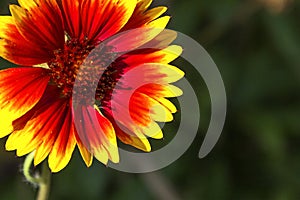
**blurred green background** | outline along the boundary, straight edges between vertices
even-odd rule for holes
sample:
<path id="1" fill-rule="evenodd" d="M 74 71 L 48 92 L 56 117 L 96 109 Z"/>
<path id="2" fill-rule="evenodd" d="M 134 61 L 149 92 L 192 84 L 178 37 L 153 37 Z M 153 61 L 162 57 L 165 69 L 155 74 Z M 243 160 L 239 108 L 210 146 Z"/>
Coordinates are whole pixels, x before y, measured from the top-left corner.
<path id="1" fill-rule="evenodd" d="M 77 150 L 69 165 L 62 171 L 53 175 L 52 188 L 50 199 L 146 199 L 164 199 L 247 200 L 265 199 L 276 200 L 295 200 L 300 198 L 300 70 L 300 2 L 295 0 L 188 0 L 160 1 L 156 0 L 153 5 L 168 5 L 169 9 L 168 14 L 172 15 L 172 20 L 168 28 L 183 32 L 198 41 L 210 54 L 218 66 L 224 81 L 228 98 L 228 110 L 226 123 L 221 138 L 211 153 L 203 159 L 199 159 L 197 155 L 207 129 L 210 117 L 210 101 L 207 89 L 204 82 L 192 73 L 192 67 L 187 63 L 179 59 L 174 63 L 186 72 L 186 76 L 195 87 L 198 94 L 201 111 L 201 120 L 199 132 L 193 144 L 183 156 L 171 165 L 157 172 L 142 175 L 119 172 L 106 167 L 95 160 L 91 168 L 86 168 Z M 35 195 L 35 190 L 25 182 L 20 169 L 24 158 L 17 158 L 14 152 L 6 152 L 4 148 L 5 138 L 0 140 L 0 199 L 8 200 L 21 199 L 33 199 Z M 152 141 L 157 148 L 162 146 L 171 139 L 176 126 L 175 122 L 168 125 L 165 129 L 166 139 L 159 141 Z M 0 14 L 8 14 L 8 3 L 16 3 L 11 0 L 0 0 Z M 5 68 L 13 65 L 0 59 L 0 68 Z"/>

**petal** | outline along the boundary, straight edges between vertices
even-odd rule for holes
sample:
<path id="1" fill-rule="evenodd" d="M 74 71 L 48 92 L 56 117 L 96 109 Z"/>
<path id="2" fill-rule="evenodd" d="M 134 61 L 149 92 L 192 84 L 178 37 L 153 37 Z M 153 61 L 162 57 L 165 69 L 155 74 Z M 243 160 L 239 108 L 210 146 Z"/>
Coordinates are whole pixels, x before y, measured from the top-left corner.
<path id="1" fill-rule="evenodd" d="M 79 105 L 74 107 L 73 113 L 75 126 L 79 137 L 81 141 L 88 150 L 102 163 L 107 164 L 109 158 L 113 162 L 118 162 L 119 160 L 118 150 L 116 140 L 115 132 L 111 124 L 108 119 L 103 116 L 99 110 L 96 107 Z"/>
<path id="2" fill-rule="evenodd" d="M 22 117 L 14 121 L 14 126 L 15 130 L 9 137 L 6 143 L 6 150 L 17 150 L 17 155 L 22 156 L 36 149 L 34 164 L 36 165 L 40 163 L 49 153 L 61 129 L 68 111 L 67 106 L 65 100 L 59 99 L 53 100 L 54 95 L 53 97 L 50 91 L 45 91 L 47 92 L 36 106 Z M 51 101 L 49 101 L 49 97 L 52 97 Z"/>
<path id="3" fill-rule="evenodd" d="M 72 114 L 70 109 L 69 107 L 65 118 L 66 119 L 60 119 L 64 121 L 63 124 L 50 153 L 49 156 L 48 163 L 49 161 L 49 166 L 52 172 L 57 172 L 61 170 L 68 164 L 70 160 L 75 147 L 76 146 L 75 131 L 73 124 Z"/>
<path id="4" fill-rule="evenodd" d="M 110 115 L 113 120 L 116 121 L 116 125 L 122 127 L 123 131 L 121 134 L 123 139 L 127 139 L 127 141 L 131 138 L 136 137 L 136 134 L 143 135 L 158 139 L 163 137 L 160 127 L 154 122 L 154 120 L 163 122 L 172 121 L 173 117 L 169 109 L 154 99 L 144 94 L 136 92 L 130 97 L 129 108 L 126 104 L 126 99 L 130 94 L 121 93 L 117 93 L 112 104 Z M 124 136 L 127 132 L 128 136 Z M 125 126 L 127 131 L 124 130 Z"/>
<path id="5" fill-rule="evenodd" d="M 119 81 L 119 84 L 122 84 L 127 86 L 128 87 L 136 89 L 146 84 L 153 83 L 165 85 L 169 83 L 172 83 L 177 81 L 183 77 L 185 73 L 176 67 L 168 64 L 152 63 L 146 63 L 141 65 L 133 67 L 129 67 L 124 70 L 124 74 L 123 75 Z"/>
<path id="6" fill-rule="evenodd" d="M 150 125 L 153 121 L 154 120 L 164 122 L 173 120 L 173 117 L 170 111 L 163 106 L 157 101 L 150 97 L 144 94 L 137 92 L 135 92 L 130 98 L 129 107 L 128 109 L 126 105 L 123 105 L 126 100 L 126 98 L 123 99 L 122 97 L 115 97 L 115 102 L 116 101 L 119 101 L 118 103 L 112 104 L 116 106 L 111 109 L 120 110 L 128 110 L 129 108 L 130 118 L 132 119 L 128 119 L 124 118 L 128 114 L 126 113 L 119 116 L 115 116 L 117 121 L 129 121 L 133 120 L 132 122 L 137 126 L 141 127 L 145 127 L 150 126 Z M 126 97 L 129 95 L 127 95 L 123 93 L 122 96 Z M 116 100 L 116 98 L 118 98 L 118 100 Z"/>
<path id="7" fill-rule="evenodd" d="M 36 8 L 38 6 L 34 0 L 29 1 L 31 0 L 18 0 L 19 5 L 24 8 L 28 10 L 33 9 L 31 8 Z"/>
<path id="8" fill-rule="evenodd" d="M 183 93 L 181 89 L 173 85 L 164 85 L 153 83 L 149 83 L 151 84 L 146 84 L 137 89 L 139 90 L 138 91 L 147 95 L 153 98 L 171 97 L 174 97 L 181 96 Z"/>
<path id="9" fill-rule="evenodd" d="M 143 48 L 142 46 L 153 40 L 155 40 L 164 30 L 170 18 L 169 16 L 166 16 L 151 22 L 147 27 L 132 29 L 125 31 L 110 38 L 104 43 L 108 46 L 112 46 L 113 47 L 115 52 L 128 52 L 133 51 L 139 48 Z M 151 46 L 148 48 L 155 48 L 155 46 Z"/>
<path id="10" fill-rule="evenodd" d="M 106 115 L 113 125 L 114 128 L 117 136 L 119 140 L 121 140 L 123 143 L 131 145 L 141 150 L 146 152 L 150 152 L 151 151 L 151 147 L 149 141 L 139 129 L 137 129 L 137 126 L 131 123 L 127 120 L 124 121 L 124 123 L 121 121 L 116 122 L 110 110 L 106 110 Z M 120 113 L 117 110 L 115 114 L 116 114 Z"/>
<path id="11" fill-rule="evenodd" d="M 136 5 L 136 0 L 112 0 L 108 1 L 104 0 L 65 0 L 60 3 L 60 7 L 64 18 L 66 30 L 71 38 L 78 38 L 83 39 L 87 36 L 90 40 L 94 40 L 94 39 L 102 41 L 118 32 L 121 28 L 125 25 L 132 14 Z"/>
<path id="12" fill-rule="evenodd" d="M 163 133 L 161 129 L 157 123 L 153 122 L 149 124 L 147 125 L 149 126 L 142 127 L 142 130 L 143 134 L 149 137 L 156 139 L 162 139 L 163 137 Z"/>
<path id="13" fill-rule="evenodd" d="M 74 118 L 73 120 L 73 125 L 75 133 L 74 132 L 75 136 L 77 145 L 81 155 L 87 167 L 90 167 L 92 164 L 93 160 L 93 156 L 90 152 L 85 146 L 82 142 L 77 132 L 75 123 Z M 72 100 L 71 98 L 70 102 L 71 100 L 70 105 L 72 105 Z"/>
<path id="14" fill-rule="evenodd" d="M 162 15 L 167 9 L 166 7 L 162 6 L 147 10 L 150 5 L 152 1 L 146 0 L 142 0 L 144 1 L 139 1 L 134 11 L 134 12 L 128 22 L 123 28 L 122 31 L 136 28 L 145 26 L 150 22 Z"/>
<path id="15" fill-rule="evenodd" d="M 145 49 L 141 49 L 136 51 L 133 51 L 129 53 L 122 56 L 122 61 L 126 63 L 127 65 L 132 67 L 146 63 L 158 63 L 167 64 L 171 62 L 177 58 L 182 53 L 182 49 L 181 47 L 176 45 L 173 45 L 166 48 L 159 50 L 161 49 L 156 49 L 149 52 L 150 51 L 145 51 Z"/>
<path id="16" fill-rule="evenodd" d="M 85 32 L 89 34 L 89 38 L 95 38 L 98 40 L 102 41 L 106 39 L 115 34 L 122 29 L 122 28 L 127 22 L 131 16 L 137 3 L 136 0 L 130 0 L 132 1 L 124 0 L 119 0 L 103 1 L 99 2 L 98 0 L 86 1 L 91 3 L 91 10 L 87 6 L 83 6 L 82 15 L 86 22 L 83 27 Z M 85 19 L 84 17 L 88 17 Z"/>
<path id="17" fill-rule="evenodd" d="M 175 105 L 167 99 L 165 98 L 159 97 L 161 98 L 156 98 L 154 97 L 155 100 L 159 102 L 159 103 L 165 107 L 172 113 L 176 113 L 177 111 L 177 109 Z"/>
<path id="18" fill-rule="evenodd" d="M 166 29 L 163 30 L 163 31 L 150 41 L 146 43 L 142 46 L 137 49 L 138 53 L 139 52 L 145 51 L 145 49 L 149 49 L 153 51 L 157 51 L 162 50 L 168 47 L 177 37 L 177 32 L 172 30 Z M 175 47 L 171 47 L 174 49 L 169 49 L 174 51 L 169 52 L 173 54 L 175 53 L 176 57 L 174 59 L 178 57 L 182 52 L 181 46 L 180 48 L 178 45 L 177 50 Z"/>
<path id="19" fill-rule="evenodd" d="M 166 27 L 170 19 L 170 16 L 164 16 L 162 17 L 150 22 L 150 23 L 147 24 L 147 28 L 163 29 Z"/>
<path id="20" fill-rule="evenodd" d="M 137 3 L 136 0 L 112 0 L 110 1 L 103 1 L 105 5 L 108 2 L 108 4 L 105 10 L 103 6 L 103 8 L 101 17 L 103 21 L 99 29 L 99 33 L 96 37 L 98 40 L 103 41 L 113 35 L 120 31 L 122 27 L 126 24 L 133 12 L 135 8 Z"/>
<path id="21" fill-rule="evenodd" d="M 87 167 L 90 167 L 93 161 L 93 154 L 90 153 L 90 152 L 84 145 L 81 141 L 81 140 L 78 135 L 76 131 L 76 141 L 81 155 Z"/>
<path id="22" fill-rule="evenodd" d="M 158 102 L 162 105 L 166 107 L 171 113 L 173 113 L 177 112 L 177 110 L 173 103 L 166 99 L 165 97 L 176 97 L 182 95 L 182 90 L 172 85 L 163 85 L 155 84 L 151 83 L 153 84 L 148 84 L 141 86 L 143 87 L 138 88 L 138 92 L 142 93 L 152 98 Z"/>
<path id="23" fill-rule="evenodd" d="M 10 10 L 15 22 L 17 28 L 22 36 L 29 42 L 33 43 L 42 48 L 46 51 L 50 52 L 56 49 L 62 48 L 64 43 L 64 32 L 61 15 L 56 1 L 46 0 L 38 2 L 38 6 L 28 10 L 23 8 L 16 5 L 10 5 Z"/>
<path id="24" fill-rule="evenodd" d="M 151 98 L 158 102 L 172 113 L 176 113 L 177 111 L 177 109 L 174 104 L 164 97 L 176 97 L 182 95 L 182 90 L 172 85 L 163 85 L 155 84 L 151 83 L 153 84 L 148 84 L 141 86 L 143 87 L 138 88 L 137 92 L 144 94 L 150 98 Z"/>
<path id="25" fill-rule="evenodd" d="M 20 34 L 15 25 L 14 19 L 10 16 L 0 16 L 0 56 L 16 64 L 27 66 L 30 66 L 38 64 L 47 62 L 51 59 L 51 55 L 42 47 L 32 42 L 29 42 Z"/>
<path id="26" fill-rule="evenodd" d="M 70 132 L 70 126 L 72 123 L 71 119 L 67 116 L 70 111 L 66 108 L 66 104 L 58 105 L 60 104 L 53 104 L 56 106 L 50 106 L 47 110 L 42 113 L 37 112 L 39 116 L 33 116 L 32 120 L 29 121 L 22 131 L 26 135 L 26 129 L 39 134 L 32 138 L 32 143 L 39 143 L 38 139 L 42 142 L 36 147 L 36 149 L 34 160 L 34 164 L 35 166 L 42 162 L 49 154 L 53 148 L 57 148 L 53 151 L 59 151 L 63 149 L 56 149 L 60 146 L 56 147 L 62 142 L 60 133 L 64 136 L 65 143 L 68 143 L 68 140 Z M 51 160 L 53 162 L 49 162 L 50 169 L 56 171 L 57 169 L 58 162 L 61 162 L 63 160 L 58 160 L 61 156 L 57 155 L 58 157 Z M 42 123 L 44 127 L 40 129 L 36 129 L 37 125 Z M 71 155 L 67 155 L 66 160 L 67 164 Z M 35 127 L 34 129 L 28 128 L 32 126 Z M 65 164 L 64 162 L 60 164 Z M 63 146 L 60 148 L 64 148 Z"/>
<path id="27" fill-rule="evenodd" d="M 153 0 L 138 0 L 138 4 L 137 9 L 142 10 L 140 11 L 144 11 L 151 5 L 152 1 Z"/>
<path id="28" fill-rule="evenodd" d="M 150 126 L 151 121 L 153 120 L 161 122 L 169 122 L 173 120 L 173 117 L 170 111 L 163 106 L 158 102 L 152 98 L 144 94 L 137 92 L 135 92 L 132 96 L 130 100 L 130 104 L 129 106 L 131 117 L 137 124 L 137 125 L 144 126 Z M 150 116 L 148 120 L 144 120 L 146 116 Z"/>
<path id="29" fill-rule="evenodd" d="M 0 71 L 0 120 L 1 118 L 0 127 L 0 137 L 4 137 L 13 131 L 12 122 L 23 115 L 36 105 L 36 104 L 41 98 L 45 90 L 49 80 L 49 78 L 47 75 L 47 70 L 42 68 L 27 68 L 12 68 Z"/>
<path id="30" fill-rule="evenodd" d="M 142 45 L 152 40 L 164 30 L 170 19 L 169 15 L 156 19 L 167 10 L 166 7 L 157 7 L 147 11 L 147 9 L 150 5 L 152 1 L 139 1 L 131 17 L 124 27 L 119 31 L 123 33 L 117 35 L 109 40 L 107 44 L 114 47 L 115 51 L 120 52 L 125 52 L 132 51 L 136 49 Z"/>
<path id="31" fill-rule="evenodd" d="M 68 35 L 73 38 L 79 38 L 80 34 L 80 28 L 81 24 L 79 20 L 80 20 L 80 14 L 81 16 L 80 9 L 80 2 L 81 4 L 82 0 L 72 0 L 74 1 L 69 0 L 65 0 L 63 1 L 58 1 L 59 6 L 62 14 L 64 25 L 65 28 Z"/>
<path id="32" fill-rule="evenodd" d="M 156 7 L 145 12 L 144 16 L 145 22 L 147 18 L 148 23 L 149 22 L 157 18 L 167 11 L 167 7 L 161 6 L 158 7 Z"/>
<path id="33" fill-rule="evenodd" d="M 124 126 L 123 125 L 121 129 L 120 126 L 120 124 L 114 124 L 114 127 L 116 131 L 116 134 L 119 140 L 126 144 L 131 145 L 141 150 L 146 152 L 150 152 L 151 151 L 151 147 L 149 142 L 147 138 L 139 131 L 132 131 Z"/>

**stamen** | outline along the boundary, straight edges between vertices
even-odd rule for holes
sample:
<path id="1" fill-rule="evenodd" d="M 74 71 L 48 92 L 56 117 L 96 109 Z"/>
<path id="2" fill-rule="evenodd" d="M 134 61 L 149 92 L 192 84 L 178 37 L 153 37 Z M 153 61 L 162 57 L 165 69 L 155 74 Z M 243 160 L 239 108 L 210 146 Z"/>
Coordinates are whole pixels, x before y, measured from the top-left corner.
<path id="1" fill-rule="evenodd" d="M 48 64 L 51 71 L 50 75 L 52 83 L 61 89 L 61 96 L 64 98 L 68 98 L 72 96 L 73 93 L 80 102 L 79 103 L 91 103 L 103 104 L 110 100 L 113 89 L 123 73 L 124 64 L 121 62 L 116 63 L 112 62 L 117 57 L 115 53 L 113 53 L 113 48 L 101 44 L 97 45 L 91 44 L 87 38 L 82 41 L 75 39 L 67 39 L 64 49 L 59 49 L 54 52 L 55 58 L 51 60 Z M 79 88 L 73 91 L 75 80 L 79 81 Z"/>

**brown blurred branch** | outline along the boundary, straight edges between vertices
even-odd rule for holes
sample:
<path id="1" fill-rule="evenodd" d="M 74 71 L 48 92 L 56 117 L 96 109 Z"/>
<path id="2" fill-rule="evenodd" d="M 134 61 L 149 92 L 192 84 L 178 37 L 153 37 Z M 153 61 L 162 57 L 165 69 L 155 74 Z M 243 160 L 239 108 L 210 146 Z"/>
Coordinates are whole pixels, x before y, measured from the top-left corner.
<path id="1" fill-rule="evenodd" d="M 156 199 L 163 200 L 178 200 L 182 199 L 179 196 L 179 195 L 176 190 L 172 184 L 164 175 L 159 172 L 151 172 L 153 173 L 149 173 L 140 175 L 140 176 L 143 180 L 145 184 L 149 189 Z"/>

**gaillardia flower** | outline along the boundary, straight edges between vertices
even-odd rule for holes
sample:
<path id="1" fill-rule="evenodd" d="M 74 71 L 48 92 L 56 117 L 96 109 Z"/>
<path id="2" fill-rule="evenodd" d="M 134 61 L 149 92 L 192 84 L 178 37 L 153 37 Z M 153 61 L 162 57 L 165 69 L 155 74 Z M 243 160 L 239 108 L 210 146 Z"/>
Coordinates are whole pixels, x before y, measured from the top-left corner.
<path id="1" fill-rule="evenodd" d="M 0 137 L 8 136 L 6 143 L 6 150 L 15 150 L 19 157 L 35 151 L 34 164 L 37 165 L 48 157 L 49 166 L 52 172 L 57 172 L 64 168 L 68 163 L 76 146 L 79 150 L 86 165 L 90 166 L 94 157 L 105 164 L 110 160 L 115 163 L 119 162 L 117 138 L 122 142 L 147 152 L 151 150 L 147 137 L 158 139 L 164 137 L 157 123 L 172 121 L 176 108 L 167 98 L 181 95 L 181 90 L 170 84 L 183 77 L 184 73 L 176 67 L 168 64 L 181 54 L 181 47 L 169 44 L 177 37 L 172 31 L 162 31 L 168 23 L 170 16 L 161 16 L 166 10 L 165 6 L 148 9 L 152 0 L 18 0 L 19 5 L 10 5 L 11 16 L 0 16 L 0 56 L 20 67 L 4 69 L 0 71 Z M 140 29 L 145 29 L 145 31 L 135 31 Z"/>

